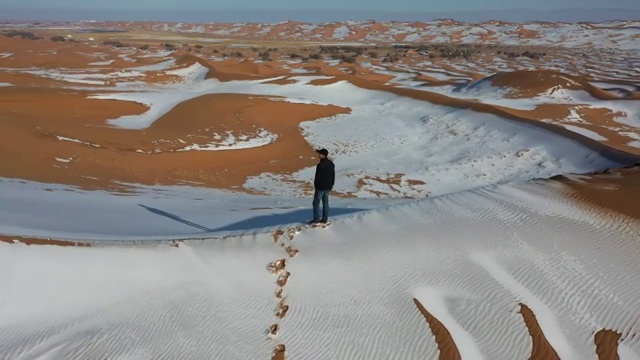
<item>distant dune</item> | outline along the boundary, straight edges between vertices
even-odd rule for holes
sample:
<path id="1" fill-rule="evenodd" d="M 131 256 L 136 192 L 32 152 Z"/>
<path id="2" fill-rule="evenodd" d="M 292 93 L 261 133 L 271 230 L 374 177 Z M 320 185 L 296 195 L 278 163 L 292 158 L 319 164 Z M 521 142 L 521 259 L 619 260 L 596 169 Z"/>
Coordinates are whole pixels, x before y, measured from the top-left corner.
<path id="1" fill-rule="evenodd" d="M 640 9 L 609 8 L 591 9 L 569 8 L 549 10 L 517 9 L 495 9 L 476 11 L 436 12 L 376 11 L 357 9 L 334 9 L 292 10 L 267 8 L 261 9 L 232 10 L 220 9 L 177 9 L 165 10 L 161 9 L 129 10 L 125 13 L 107 8 L 96 11 L 76 8 L 42 7 L 34 8 L 8 5 L 3 7 L 2 19 L 32 20 L 45 21 L 50 20 L 63 21 L 67 20 L 78 21 L 82 20 L 167 21 L 208 22 L 244 22 L 265 23 L 292 20 L 317 23 L 324 22 L 356 20 L 357 21 L 371 20 L 384 21 L 426 21 L 438 19 L 453 19 L 461 21 L 478 22 L 493 20 L 500 20 L 518 22 L 539 21 L 566 22 L 625 20 L 640 20 Z"/>
<path id="2" fill-rule="evenodd" d="M 640 59 L 638 21 L 577 24 L 490 22 L 475 24 L 442 20 L 426 22 L 236 23 L 118 22 L 4 23 L 0 32 L 0 273 L 0 359 L 305 359 L 442 359 L 561 359 L 640 360 L 640 240 Z M 327 148 L 336 166 L 329 227 L 308 226 L 318 148 Z"/>
<path id="3" fill-rule="evenodd" d="M 45 22 L 22 24 L 10 23 L 0 24 L 0 28 L 13 29 L 20 29 L 25 27 L 46 29 L 65 28 L 67 32 L 90 34 L 92 29 L 94 34 L 103 36 L 111 34 L 113 38 L 126 39 L 140 32 L 168 32 L 179 34 L 211 43 L 222 42 L 229 39 L 240 40 L 339 43 L 356 45 L 391 44 L 414 44 L 418 45 L 435 44 L 463 44 L 547 46 L 593 48 L 636 49 L 640 35 L 640 21 L 623 21 L 619 20 L 596 23 L 586 22 L 569 24 L 560 22 L 532 22 L 522 23 L 494 20 L 475 23 L 449 19 L 440 19 L 427 21 L 335 21 L 324 23 L 314 23 L 294 21 L 287 21 L 274 23 L 226 22 L 127 22 L 121 21 L 93 22 Z M 130 32 L 118 37 L 114 30 Z M 172 37 L 164 37 L 169 42 Z"/>

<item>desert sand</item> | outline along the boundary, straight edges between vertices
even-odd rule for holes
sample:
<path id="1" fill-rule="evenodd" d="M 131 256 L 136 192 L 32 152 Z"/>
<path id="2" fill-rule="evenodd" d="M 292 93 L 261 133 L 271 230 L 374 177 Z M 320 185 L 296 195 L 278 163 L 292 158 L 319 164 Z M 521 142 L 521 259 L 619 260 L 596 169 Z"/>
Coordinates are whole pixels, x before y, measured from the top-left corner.
<path id="1" fill-rule="evenodd" d="M 640 222 L 640 84 L 637 80 L 637 24 L 617 22 L 601 24 L 467 24 L 445 20 L 426 23 L 349 22 L 315 25 L 293 22 L 274 24 L 164 24 L 155 22 L 3 25 L 0 40 L 0 259 L 2 273 L 0 305 L 0 358 L 143 357 L 253 359 L 638 359 Z M 338 167 L 332 226 L 316 230 L 299 224 L 308 217 L 316 148 L 327 147 Z M 176 344 L 175 333 L 188 340 Z"/>

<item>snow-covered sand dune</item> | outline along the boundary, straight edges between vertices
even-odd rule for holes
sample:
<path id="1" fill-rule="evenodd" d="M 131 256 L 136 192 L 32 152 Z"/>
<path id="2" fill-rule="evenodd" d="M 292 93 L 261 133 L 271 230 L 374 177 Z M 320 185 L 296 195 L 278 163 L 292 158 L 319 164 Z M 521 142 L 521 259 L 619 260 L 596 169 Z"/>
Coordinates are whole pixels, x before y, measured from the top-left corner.
<path id="1" fill-rule="evenodd" d="M 521 303 L 532 310 L 545 337 L 561 359 L 597 359 L 592 334 L 606 327 L 622 334 L 619 351 L 622 359 L 638 359 L 640 340 L 632 335 L 640 330 L 639 222 L 590 210 L 560 195 L 559 185 L 539 181 L 520 185 L 504 185 L 458 193 L 356 215 L 336 221 L 326 230 L 305 230 L 294 236 L 264 233 L 219 240 L 187 241 L 176 247 L 166 245 L 78 248 L 0 244 L 0 271 L 11 275 L 0 278 L 0 357 L 12 359 L 104 358 L 123 359 L 174 359 L 179 358 L 266 359 L 277 344 L 284 344 L 290 359 L 412 359 L 437 358 L 439 349 L 414 301 L 414 297 L 447 327 L 463 359 L 527 359 L 533 346 L 519 309 Z M 267 335 L 268 327 L 278 324 L 276 335 Z M 279 275 L 268 272 L 267 265 L 278 266 Z M 285 258 L 285 264 L 272 263 Z"/>
<path id="2" fill-rule="evenodd" d="M 371 197 L 376 195 L 421 197 L 429 194 L 437 195 L 501 182 L 546 177 L 568 172 L 584 172 L 619 166 L 576 143 L 531 125 L 515 124 L 497 116 L 432 104 L 381 91 L 363 89 L 345 81 L 323 86 L 310 85 L 311 81 L 332 78 L 324 76 L 297 76 L 288 78 L 295 83 L 280 85 L 268 83 L 273 79 L 262 80 L 222 82 L 216 79 L 204 79 L 207 69 L 198 63 L 174 71 L 184 77 L 184 82 L 168 85 L 149 92 L 126 92 L 91 96 L 97 99 L 131 101 L 145 104 L 150 109 L 142 115 L 132 115 L 110 120 L 111 124 L 131 129 L 145 129 L 180 102 L 207 94 L 224 93 L 235 93 L 268 96 L 282 96 L 284 101 L 335 105 L 350 108 L 352 113 L 300 124 L 306 139 L 312 146 L 330 148 L 341 166 L 337 184 L 341 190 L 362 197 Z M 300 196 L 300 189 L 280 186 L 283 181 L 307 182 L 312 176 L 312 167 L 293 174 L 263 174 L 248 180 L 246 187 L 282 196 Z M 395 187 L 368 180 L 374 177 L 386 179 L 397 174 L 403 179 Z"/>
<path id="3" fill-rule="evenodd" d="M 322 231 L 294 225 L 311 217 L 308 187 L 313 177 L 313 167 L 241 177 L 241 183 L 224 190 L 192 187 L 199 183 L 177 176 L 178 187 L 132 185 L 131 192 L 84 191 L 74 187 L 0 178 L 0 270 L 4 275 L 0 280 L 0 359 L 266 359 L 277 348 L 291 359 L 525 359 L 543 352 L 543 358 L 595 359 L 603 346 L 623 360 L 640 359 L 640 308 L 639 221 L 568 197 L 563 184 L 533 180 L 568 173 L 586 173 L 629 164 L 620 153 L 609 152 L 597 142 L 610 139 L 583 127 L 584 120 L 561 123 L 568 131 L 518 117 L 515 123 L 503 118 L 511 113 L 493 110 L 527 111 L 542 105 L 606 106 L 617 111 L 630 146 L 639 144 L 637 101 L 605 101 L 586 92 L 562 87 L 524 98 L 510 98 L 486 79 L 457 92 L 445 86 L 438 91 L 450 97 L 414 90 L 425 83 L 411 67 L 366 65 L 404 88 L 347 81 L 344 76 L 294 76 L 270 67 L 248 63 L 217 67 L 189 56 L 106 73 L 94 66 L 109 66 L 106 59 L 88 64 L 90 69 L 26 69 L 23 75 L 69 83 L 97 102 L 136 102 L 148 109 L 111 117 L 110 126 L 132 133 L 151 131 L 164 115 L 186 101 L 213 94 L 245 94 L 268 101 L 339 106 L 346 111 L 294 125 L 311 147 L 328 147 L 338 166 L 336 189 L 355 198 L 332 198 L 332 226 Z M 181 140 L 171 155 L 200 156 L 260 147 L 266 149 L 291 133 L 274 132 L 266 123 L 247 131 L 217 130 L 198 143 Z M 75 151 L 81 149 L 102 150 L 107 141 L 88 141 L 86 135 L 50 134 L 50 140 L 69 147 L 69 152 L 49 155 L 55 167 L 89 179 L 78 164 L 95 153 Z M 443 81 L 475 77 L 466 66 L 444 63 L 442 69 L 422 70 L 422 77 Z M 28 246 L 19 242 L 49 237 L 82 241 L 87 247 Z M 406 24 L 393 24 L 395 36 L 413 42 L 431 36 Z M 332 30 L 333 36 L 346 40 L 354 23 Z M 160 151 L 131 150 L 131 154 L 149 159 Z M 476 41 L 486 32 L 472 30 L 463 41 Z M 563 34 L 538 28 L 553 39 Z M 613 341 L 597 340 L 604 329 Z M 117 55 L 121 60 L 134 61 L 129 53 Z M 467 31 L 448 24 L 455 34 Z M 581 117 L 573 108 L 570 117 Z M 246 194 L 257 190 L 267 195 Z M 634 201 L 618 194 L 621 201 Z"/>

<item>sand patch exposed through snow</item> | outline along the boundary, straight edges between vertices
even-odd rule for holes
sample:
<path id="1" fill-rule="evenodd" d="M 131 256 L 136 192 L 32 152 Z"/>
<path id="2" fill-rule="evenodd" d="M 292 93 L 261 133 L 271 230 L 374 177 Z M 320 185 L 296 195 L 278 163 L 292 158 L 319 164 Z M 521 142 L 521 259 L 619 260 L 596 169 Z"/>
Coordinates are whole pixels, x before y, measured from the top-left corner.
<path id="1" fill-rule="evenodd" d="M 242 185 L 247 177 L 258 175 L 263 172 L 288 172 L 312 165 L 313 150 L 302 136 L 297 126 L 301 122 L 348 112 L 348 109 L 331 106 L 282 102 L 259 97 L 231 94 L 206 95 L 179 104 L 144 131 L 122 129 L 105 126 L 105 118 L 117 117 L 127 113 L 141 113 L 144 107 L 131 102 L 86 99 L 82 93 L 61 94 L 47 89 L 27 89 L 13 92 L 1 111 L 11 116 L 9 121 L 0 123 L 3 140 L 0 144 L 0 157 L 4 157 L 9 165 L 0 169 L 0 176 L 21 178 L 38 181 L 70 184 L 90 188 L 100 187 L 113 188 L 118 186 L 112 181 L 146 184 L 172 184 L 190 181 L 214 187 L 225 188 Z M 190 146 L 211 147 L 231 139 L 254 138 L 264 131 L 277 135 L 277 139 L 268 145 L 236 151 L 182 151 Z M 74 159 L 68 163 L 61 163 L 55 158 Z M 234 149 L 232 142 L 224 144 L 228 149 Z M 22 161 L 15 161 L 15 156 L 19 156 Z"/>
<path id="2" fill-rule="evenodd" d="M 200 160 L 185 161 L 185 169 L 172 169 L 167 173 L 160 170 L 162 166 L 175 163 L 172 157 L 162 153 L 184 149 L 222 149 L 225 143 L 239 138 L 231 133 L 217 134 L 222 137 L 206 142 L 207 133 L 203 130 L 196 134 L 181 132 L 179 137 L 169 131 L 150 129 L 153 133 L 144 132 L 135 136 L 120 132 L 106 133 L 112 129 L 96 129 L 80 128 L 68 131 L 60 126 L 35 129 L 47 139 L 58 136 L 76 139 L 87 146 L 98 145 L 103 151 L 98 155 L 97 151 L 91 158 L 79 157 L 66 148 L 57 153 L 51 159 L 56 167 L 51 174 L 44 177 L 34 174 L 51 165 L 41 158 L 37 164 L 46 166 L 32 166 L 26 179 L 56 179 L 55 182 L 74 184 L 89 182 L 92 187 L 112 188 L 116 185 L 109 182 L 113 179 L 126 182 L 139 182 L 145 184 L 180 184 L 189 182 L 220 187 L 241 186 L 240 180 L 224 180 L 229 176 L 229 167 L 221 164 L 213 171 L 201 165 L 203 161 L 211 161 L 214 157 L 204 160 L 199 158 L 213 154 L 199 155 L 194 151 L 186 151 Z M 173 65 L 180 67 L 175 73 L 180 73 L 184 67 L 197 63 L 205 67 L 208 71 L 204 78 L 215 78 L 222 81 L 271 79 L 282 76 L 271 83 L 290 84 L 294 81 L 289 70 L 283 68 L 283 63 L 278 61 L 254 62 L 249 50 L 243 50 L 247 59 L 229 58 L 222 61 L 211 62 L 195 56 L 184 48 L 180 48 L 170 55 L 175 58 L 172 64 L 166 64 L 166 59 L 160 60 L 145 56 L 154 53 L 149 51 L 140 51 L 132 47 L 119 49 L 98 44 L 89 46 L 94 52 L 100 51 L 100 57 L 92 56 L 90 50 L 85 48 L 85 44 L 64 43 L 60 44 L 45 41 L 37 42 L 38 46 L 42 43 L 51 56 L 59 55 L 62 62 L 69 58 L 69 49 L 82 45 L 79 49 L 87 53 L 81 56 L 86 63 L 84 67 L 91 68 L 89 64 L 114 58 L 118 59 L 99 74 L 106 74 L 118 69 L 146 64 L 152 64 L 144 79 L 150 86 L 159 83 L 176 81 L 181 76 L 165 74 L 165 70 L 171 71 Z M 324 61 L 314 61 L 295 65 L 319 75 L 328 75 L 333 78 L 313 80 L 310 84 L 320 86 L 328 85 L 345 80 L 364 88 L 372 90 L 380 90 L 437 104 L 495 114 L 506 118 L 537 123 L 543 118 L 556 119 L 566 117 L 568 109 L 560 106 L 551 105 L 528 112 L 460 99 L 409 89 L 400 89 L 386 84 L 389 80 L 394 79 L 395 75 L 377 73 L 368 67 L 357 64 L 340 63 L 331 67 Z M 549 124 L 540 124 L 540 126 L 586 144 L 592 148 L 610 157 L 620 159 L 626 157 L 622 153 L 610 150 L 597 144 L 598 140 Z M 123 102 L 111 102 L 100 107 L 91 107 L 98 113 L 103 108 L 111 108 L 108 118 L 116 118 L 121 115 L 141 113 L 142 106 Z M 277 134 L 269 129 L 259 128 L 243 129 L 249 138 L 254 135 L 255 141 L 246 143 L 245 147 L 253 147 L 270 143 Z M 640 152 L 626 140 L 622 141 L 624 137 L 616 136 L 612 130 L 605 134 L 593 128 L 586 129 L 597 132 L 607 139 L 606 145 L 630 152 Z M 4 76 L 23 77 L 22 84 L 26 84 L 31 80 L 40 81 L 42 86 L 60 86 L 60 82 L 30 74 L 1 72 Z M 305 160 L 297 162 L 299 168 L 295 168 L 289 160 L 282 157 L 288 152 L 280 151 L 267 161 L 286 162 L 291 164 L 283 172 L 291 172 L 313 164 L 309 161 Z M 137 164 L 139 158 L 136 154 L 152 156 L 166 165 L 156 165 L 139 169 Z M 413 76 L 412 71 L 404 65 L 387 65 L 382 66 L 388 71 Z M 12 40 L 26 49 L 35 46 L 36 41 Z M 62 112 L 66 114 L 65 124 L 70 122 L 74 115 L 82 117 L 87 112 L 81 111 L 77 114 L 65 112 L 64 105 Z M 91 126 L 104 126 L 104 120 L 92 116 L 88 119 Z M 121 59 L 124 55 L 140 60 L 133 64 Z M 123 108 L 130 106 L 123 114 L 113 115 L 115 108 Z M 106 181 L 88 180 L 84 176 L 95 178 L 111 178 Z M 281 170 L 274 166 L 263 166 L 277 173 Z M 207 106 L 202 102 L 194 101 L 193 106 Z M 226 161 L 230 155 L 221 155 L 220 162 Z M 75 67 L 75 60 L 71 59 L 67 67 Z M 32 117 L 39 116 L 31 112 L 27 109 L 24 111 Z M 55 161 L 55 159 L 74 159 L 68 162 Z M 184 110 L 187 117 L 195 110 Z M 11 84 L 21 84 L 13 79 L 8 79 Z M 0 90 L 9 93 L 14 91 L 9 88 Z M 595 112 L 592 117 L 596 118 L 603 114 Z M 73 181 L 64 180 L 65 175 L 71 177 Z M 378 60 L 371 60 L 377 66 L 381 64 Z M 21 54 L 18 50 L 10 59 Z M 85 170 L 98 167 L 100 171 Z M 305 156 L 301 150 L 296 156 Z M 26 57 L 19 61 L 29 62 Z M 183 121 L 175 118 L 176 124 Z M 68 92 L 60 88 L 59 93 Z M 121 166 L 132 170 L 121 170 Z M 50 110 L 47 115 L 56 113 Z M 193 138 L 185 139 L 189 134 Z M 259 133 L 263 129 L 268 132 Z M 160 50 L 155 46 L 154 51 Z M 592 108 L 584 111 L 591 112 Z M 457 75 L 462 73 L 456 70 Z"/>
<path id="3" fill-rule="evenodd" d="M 523 318 L 532 341 L 532 347 L 531 354 L 529 358 L 531 360 L 560 360 L 559 356 L 548 341 L 539 324 L 534 313 L 525 304 L 520 304 L 520 309 L 519 311 Z"/>
<path id="4" fill-rule="evenodd" d="M 560 182 L 568 186 L 566 192 L 568 196 L 584 204 L 585 207 L 604 212 L 604 213 L 617 219 L 620 215 L 634 219 L 640 219 L 640 208 L 637 201 L 640 191 L 640 166 L 627 169 L 611 170 L 605 173 L 581 176 L 558 177 Z"/>
<path id="5" fill-rule="evenodd" d="M 604 329 L 597 332 L 594 337 L 594 342 L 596 346 L 596 351 L 599 360 L 618 360 L 620 359 L 618 351 L 618 342 L 622 335 L 619 333 L 612 330 Z"/>
<path id="6" fill-rule="evenodd" d="M 423 306 L 415 297 L 413 300 L 419 311 L 425 318 L 437 343 L 439 352 L 439 359 L 444 360 L 459 360 L 461 357 L 456 345 L 446 327 Z"/>
<path id="7" fill-rule="evenodd" d="M 74 246 L 85 247 L 91 246 L 90 244 L 81 242 L 70 241 L 64 240 L 37 238 L 30 238 L 18 236 L 12 236 L 0 235 L 0 242 L 15 244 L 38 245 L 44 245 L 61 246 L 65 247 L 69 246 L 74 247 Z"/>
<path id="8" fill-rule="evenodd" d="M 519 110 L 482 103 L 451 97 L 445 95 L 406 88 L 401 88 L 374 83 L 352 75 L 335 75 L 332 80 L 323 80 L 322 86 L 341 81 L 347 81 L 359 87 L 372 90 L 380 90 L 440 105 L 450 106 L 455 108 L 470 109 L 479 112 L 497 115 L 508 119 L 535 125 L 581 143 L 607 157 L 620 160 L 624 163 L 635 163 L 640 157 L 631 155 L 627 151 L 616 149 L 618 147 L 638 153 L 626 144 L 614 143 L 610 140 L 606 146 L 600 142 L 553 124 L 541 122 L 545 115 L 556 115 L 552 118 L 565 118 L 566 114 L 557 114 L 557 110 L 552 110 L 549 114 L 539 110 L 529 111 Z M 313 85 L 320 85 L 314 80 Z M 547 108 L 555 106 L 551 104 Z"/>

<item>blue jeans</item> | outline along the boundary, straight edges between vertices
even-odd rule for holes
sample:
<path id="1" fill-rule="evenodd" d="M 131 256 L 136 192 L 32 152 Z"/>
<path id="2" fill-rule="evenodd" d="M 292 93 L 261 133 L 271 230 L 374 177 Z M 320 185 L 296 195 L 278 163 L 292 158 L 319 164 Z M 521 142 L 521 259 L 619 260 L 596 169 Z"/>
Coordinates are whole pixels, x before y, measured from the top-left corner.
<path id="1" fill-rule="evenodd" d="M 316 221 L 322 220 L 324 221 L 328 220 L 329 210 L 329 196 L 330 190 L 315 190 L 313 201 L 313 213 L 314 217 L 313 220 Z M 319 204 L 322 199 L 323 210 L 322 214 L 322 218 L 320 218 L 320 213 Z"/>

